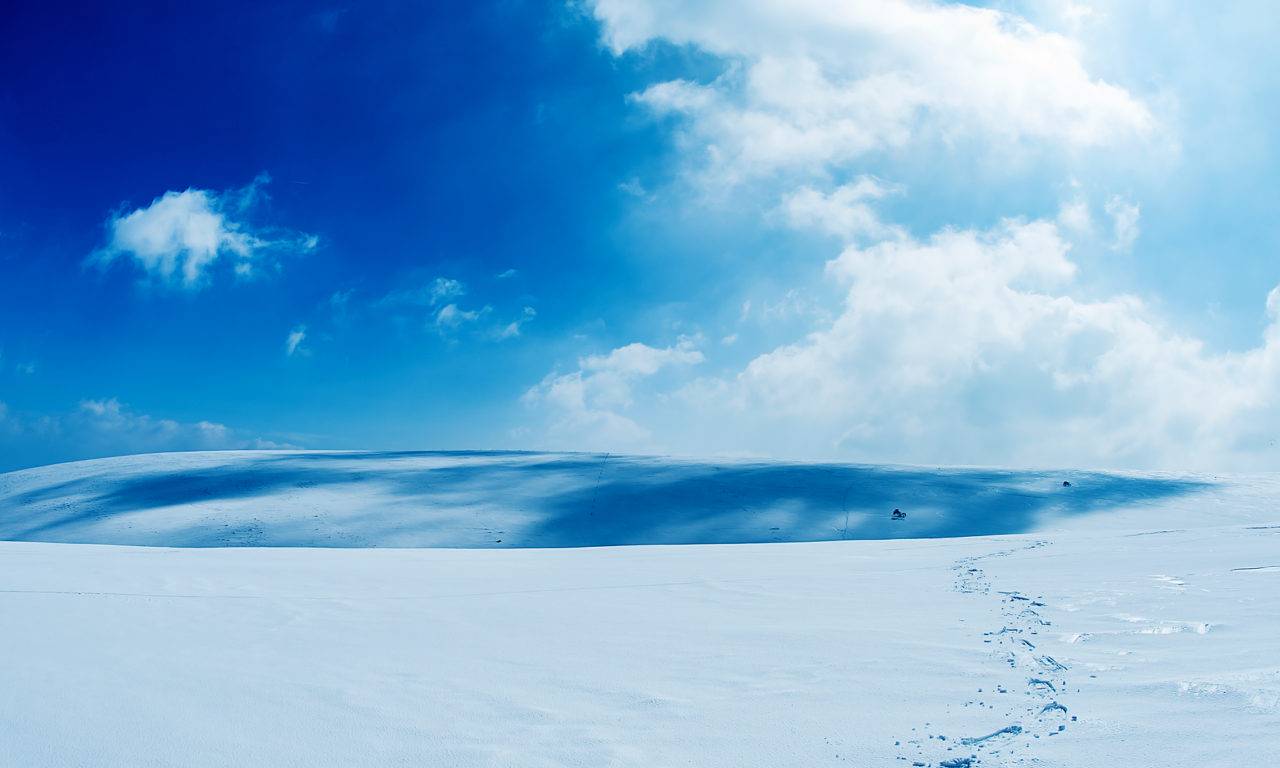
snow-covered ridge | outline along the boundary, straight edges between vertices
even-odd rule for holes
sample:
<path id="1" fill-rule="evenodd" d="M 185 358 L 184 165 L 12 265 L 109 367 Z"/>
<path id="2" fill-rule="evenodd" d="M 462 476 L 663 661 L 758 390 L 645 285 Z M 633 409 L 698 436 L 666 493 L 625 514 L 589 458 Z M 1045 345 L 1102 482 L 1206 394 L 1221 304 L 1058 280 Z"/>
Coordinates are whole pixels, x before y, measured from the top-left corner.
<path id="1" fill-rule="evenodd" d="M 566 547 L 635 544 L 709 544 L 950 537 L 1020 533 L 1052 525 L 1078 525 L 1102 513 L 1120 525 L 1124 512 L 1161 506 L 1186 513 L 1219 505 L 1239 484 L 1214 478 L 1070 471 L 1031 471 L 789 463 L 739 460 L 706 461 L 607 455 L 510 452 L 318 452 L 242 451 L 143 455 L 62 464 L 0 475 L 0 540 L 169 546 L 484 547 Z M 890 519 L 897 507 L 907 513 L 905 520 Z"/>

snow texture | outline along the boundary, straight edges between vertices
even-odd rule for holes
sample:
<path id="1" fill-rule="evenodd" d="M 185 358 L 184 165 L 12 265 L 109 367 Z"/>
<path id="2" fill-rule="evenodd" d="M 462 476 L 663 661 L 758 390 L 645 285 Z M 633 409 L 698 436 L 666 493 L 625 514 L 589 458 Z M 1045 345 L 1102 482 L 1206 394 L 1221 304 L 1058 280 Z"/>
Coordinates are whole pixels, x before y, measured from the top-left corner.
<path id="1" fill-rule="evenodd" d="M 0 766 L 419 766 L 1182 766 L 1269 765 L 1280 747 L 1280 480 L 1271 476 L 1219 477 L 692 461 L 562 454 L 241 452 L 143 456 L 59 465 L 0 476 L 0 578 Z"/>

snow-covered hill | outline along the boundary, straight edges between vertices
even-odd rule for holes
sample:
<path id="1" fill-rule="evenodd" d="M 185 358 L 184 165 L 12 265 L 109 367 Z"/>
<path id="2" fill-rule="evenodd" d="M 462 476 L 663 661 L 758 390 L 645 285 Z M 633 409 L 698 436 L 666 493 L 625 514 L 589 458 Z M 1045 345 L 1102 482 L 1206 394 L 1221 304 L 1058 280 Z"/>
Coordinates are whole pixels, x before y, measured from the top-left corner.
<path id="1" fill-rule="evenodd" d="M 213 452 L 135 456 L 58 465 L 0 475 L 0 540 L 175 546 L 478 547 L 553 547 L 640 544 L 703 544 L 944 537 L 1020 533 L 1104 511 L 1111 522 L 1123 522 L 1122 512 L 1157 507 L 1202 518 L 1206 509 L 1229 515 L 1238 497 L 1256 490 L 1257 481 L 1230 482 L 1208 477 L 808 464 L 728 460 L 713 462 L 582 454 L 505 453 Z M 906 519 L 891 520 L 895 508 L 905 511 Z"/>
<path id="2" fill-rule="evenodd" d="M 0 568 L 0 766 L 382 766 L 893 766 L 1243 766 L 1271 764 L 1280 747 L 1280 486 L 1275 478 L 893 468 L 536 454 L 211 453 L 146 456 L 78 463 L 0 475 Z"/>

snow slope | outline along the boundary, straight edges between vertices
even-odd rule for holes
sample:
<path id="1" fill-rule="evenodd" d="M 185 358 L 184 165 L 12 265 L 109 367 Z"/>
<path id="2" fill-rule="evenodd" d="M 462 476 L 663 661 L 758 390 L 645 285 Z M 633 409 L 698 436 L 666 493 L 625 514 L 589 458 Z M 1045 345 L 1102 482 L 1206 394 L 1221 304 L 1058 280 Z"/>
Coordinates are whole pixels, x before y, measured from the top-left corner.
<path id="1" fill-rule="evenodd" d="M 0 475 L 0 539 L 0 600 L 0 766 L 382 766 L 807 766 L 836 765 L 1251 766 L 1272 764 L 1280 749 L 1280 488 L 1276 479 L 826 466 L 531 454 L 234 454 L 158 455 L 87 462 Z M 893 507 L 909 512 L 901 527 L 887 521 Z"/>
<path id="2" fill-rule="evenodd" d="M 1226 483 L 1204 477 L 807 464 L 726 460 L 714 463 L 646 457 L 526 453 L 360 453 L 247 451 L 142 455 L 66 464 L 0 475 L 0 540 L 175 546 L 476 547 L 567 547 L 636 544 L 702 544 L 971 536 L 1023 532 L 1103 510 L 1149 509 L 1155 504 L 1199 518 L 1206 504 L 1226 515 L 1257 483 Z M 904 522 L 889 519 L 894 507 L 909 513 Z"/>

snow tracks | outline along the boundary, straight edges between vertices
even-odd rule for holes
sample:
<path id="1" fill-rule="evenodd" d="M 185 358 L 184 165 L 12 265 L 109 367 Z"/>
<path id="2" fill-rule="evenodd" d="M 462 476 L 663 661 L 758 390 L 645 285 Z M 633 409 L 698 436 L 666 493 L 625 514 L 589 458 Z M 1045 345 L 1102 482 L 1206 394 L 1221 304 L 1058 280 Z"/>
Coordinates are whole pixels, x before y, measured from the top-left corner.
<path id="1" fill-rule="evenodd" d="M 998 603 L 998 624 L 983 632 L 980 640 L 989 650 L 993 670 L 987 683 L 975 689 L 975 695 L 961 706 L 989 712 L 990 729 L 958 737 L 941 733 L 924 733 L 915 728 L 912 738 L 897 742 L 898 760 L 918 768 L 971 768 L 982 764 L 1013 765 L 1036 764 L 1033 756 L 1035 741 L 1064 733 L 1076 717 L 1070 713 L 1068 680 L 1069 666 L 1040 649 L 1040 638 L 1052 624 L 1041 612 L 1045 605 L 1040 597 L 1027 595 L 1015 590 L 997 589 L 983 566 L 987 561 L 1047 546 L 1048 541 L 1039 540 L 1023 546 L 960 559 L 952 566 L 954 591 Z"/>

